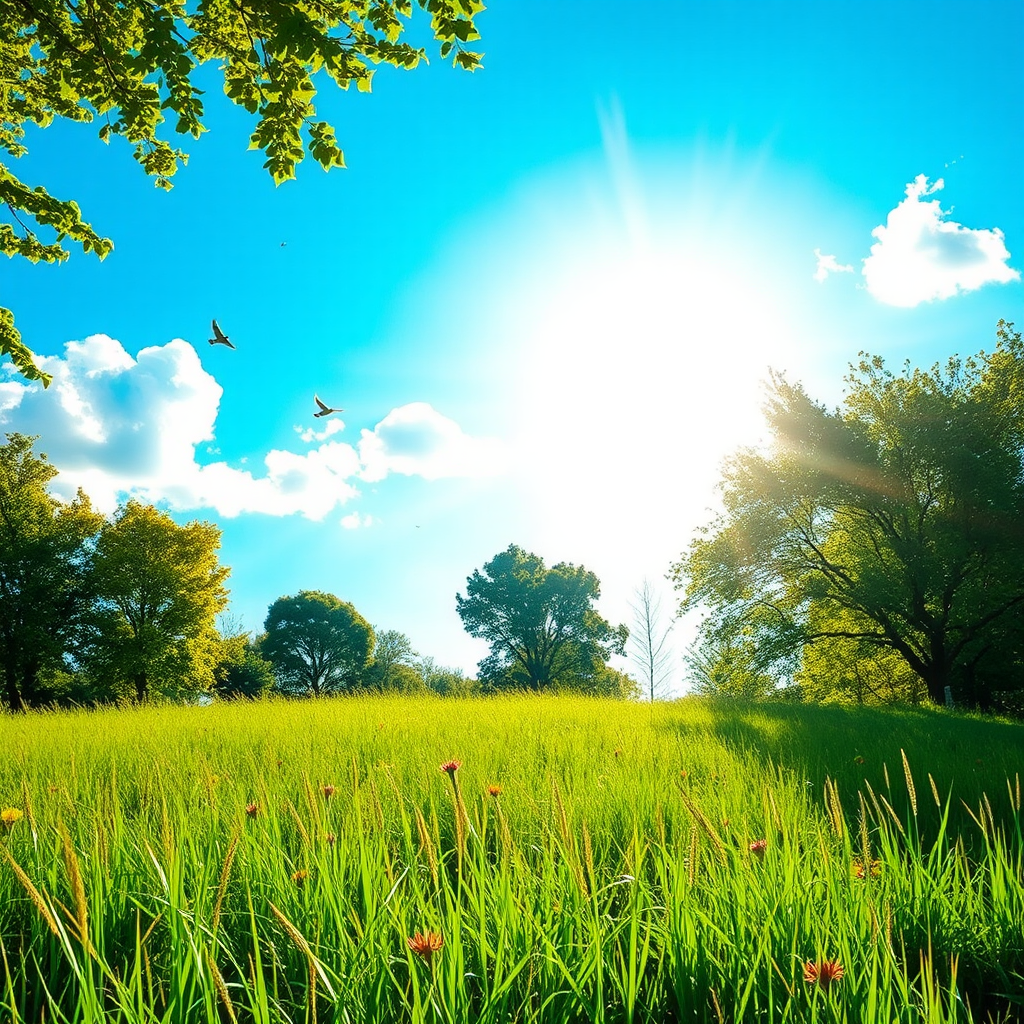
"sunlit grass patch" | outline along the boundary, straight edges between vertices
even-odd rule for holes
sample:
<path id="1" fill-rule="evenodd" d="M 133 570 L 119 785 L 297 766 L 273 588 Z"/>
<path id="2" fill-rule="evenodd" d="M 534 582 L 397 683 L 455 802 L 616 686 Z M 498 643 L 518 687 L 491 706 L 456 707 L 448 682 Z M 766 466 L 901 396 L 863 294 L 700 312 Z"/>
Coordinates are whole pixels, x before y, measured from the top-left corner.
<path id="1" fill-rule="evenodd" d="M 345 700 L 81 713 L 0 719 L 0 806 L 24 813 L 0 832 L 0 1006 L 12 1021 L 64 1020 L 415 1021 L 879 1021 L 982 1021 L 1024 1006 L 1024 905 L 1020 781 L 1024 727 L 940 713 L 720 705 L 696 700 L 653 706 L 560 697 L 453 701 L 371 697 Z"/>

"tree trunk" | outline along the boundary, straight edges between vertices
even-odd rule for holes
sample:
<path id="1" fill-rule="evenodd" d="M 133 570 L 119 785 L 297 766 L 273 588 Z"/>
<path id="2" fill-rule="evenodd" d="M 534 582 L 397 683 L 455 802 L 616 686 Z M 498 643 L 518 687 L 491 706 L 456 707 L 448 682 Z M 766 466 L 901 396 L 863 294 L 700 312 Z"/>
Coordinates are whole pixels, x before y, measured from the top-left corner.
<path id="1" fill-rule="evenodd" d="M 921 673 L 921 677 L 926 685 L 930 700 L 937 705 L 944 706 L 946 702 L 945 690 L 951 681 L 951 675 L 946 665 L 934 662 L 926 665 L 926 671 Z"/>
<path id="2" fill-rule="evenodd" d="M 138 703 L 143 703 L 146 699 L 148 688 L 148 681 L 146 673 L 143 671 L 137 673 L 135 677 L 136 695 Z"/>
<path id="3" fill-rule="evenodd" d="M 6 699 L 11 712 L 24 712 L 25 708 L 17 682 L 16 664 L 13 659 L 8 659 L 4 667 L 4 679 Z"/>

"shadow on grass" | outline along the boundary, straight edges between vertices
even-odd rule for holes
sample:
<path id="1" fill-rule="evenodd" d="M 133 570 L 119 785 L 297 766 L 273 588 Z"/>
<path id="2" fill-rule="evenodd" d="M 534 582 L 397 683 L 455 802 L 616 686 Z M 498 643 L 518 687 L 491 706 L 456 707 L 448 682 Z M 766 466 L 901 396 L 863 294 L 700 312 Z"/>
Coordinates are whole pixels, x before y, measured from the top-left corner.
<path id="1" fill-rule="evenodd" d="M 891 793 L 896 807 L 908 801 L 901 750 L 906 753 L 920 806 L 935 809 L 929 774 L 943 802 L 951 792 L 957 818 L 969 820 L 960 800 L 976 808 L 986 793 L 996 813 L 1009 812 L 1016 799 L 1017 777 L 1024 775 L 1024 724 L 931 708 L 886 708 L 770 703 L 753 704 L 730 700 L 687 698 L 698 703 L 700 725 L 695 726 L 692 717 L 665 720 L 664 727 L 691 735 L 696 727 L 745 758 L 794 772 L 821 794 L 826 778 L 831 778 L 844 798 L 854 799 L 867 780 L 876 792 Z"/>

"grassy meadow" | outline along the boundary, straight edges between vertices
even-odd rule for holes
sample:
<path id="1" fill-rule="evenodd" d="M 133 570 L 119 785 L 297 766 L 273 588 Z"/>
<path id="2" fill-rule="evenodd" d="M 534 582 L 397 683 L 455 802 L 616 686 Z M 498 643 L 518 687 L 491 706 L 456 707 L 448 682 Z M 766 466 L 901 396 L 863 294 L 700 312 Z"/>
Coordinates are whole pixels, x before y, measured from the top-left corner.
<path id="1" fill-rule="evenodd" d="M 363 698 L 0 717 L 0 1013 L 1 1022 L 464 1022 L 913 1022 L 1020 1020 L 1024 1015 L 1024 887 L 1020 774 L 1024 773 L 1024 726 L 937 712 L 718 704 L 692 699 L 655 706 L 560 697 L 465 700 Z"/>

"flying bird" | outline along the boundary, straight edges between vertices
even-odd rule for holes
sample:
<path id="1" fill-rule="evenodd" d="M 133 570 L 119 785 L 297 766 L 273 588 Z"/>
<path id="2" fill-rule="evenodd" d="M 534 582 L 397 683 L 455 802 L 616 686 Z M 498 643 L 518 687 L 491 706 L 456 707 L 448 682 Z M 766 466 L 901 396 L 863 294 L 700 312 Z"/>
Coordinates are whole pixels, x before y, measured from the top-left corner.
<path id="1" fill-rule="evenodd" d="M 208 340 L 211 345 L 217 344 L 221 344 L 235 350 L 235 347 L 219 327 L 215 318 L 212 322 L 212 329 L 215 337 Z"/>
<path id="2" fill-rule="evenodd" d="M 330 407 L 320 400 L 318 396 L 314 395 L 314 400 L 319 409 L 320 410 L 314 413 L 314 417 L 324 417 L 334 413 L 338 413 L 345 410 L 342 408 L 334 408 Z"/>

